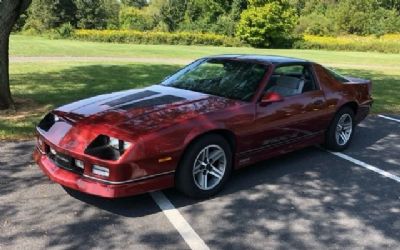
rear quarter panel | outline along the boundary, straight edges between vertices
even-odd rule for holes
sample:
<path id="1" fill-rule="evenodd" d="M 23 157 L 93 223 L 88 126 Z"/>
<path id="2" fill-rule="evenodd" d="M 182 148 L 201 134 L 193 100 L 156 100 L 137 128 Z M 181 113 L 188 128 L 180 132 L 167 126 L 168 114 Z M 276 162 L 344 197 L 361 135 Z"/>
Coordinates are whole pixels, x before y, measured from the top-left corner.
<path id="1" fill-rule="evenodd" d="M 333 78 L 326 70 L 323 66 L 316 64 L 314 66 L 315 72 L 319 82 L 321 89 L 324 91 L 328 109 L 332 112 L 332 116 L 335 113 L 344 105 L 352 102 L 357 104 L 356 122 L 360 122 L 369 112 L 370 107 L 372 102 L 372 98 L 370 94 L 370 84 L 372 83 L 367 80 L 350 82 L 346 83 L 342 83 Z"/>

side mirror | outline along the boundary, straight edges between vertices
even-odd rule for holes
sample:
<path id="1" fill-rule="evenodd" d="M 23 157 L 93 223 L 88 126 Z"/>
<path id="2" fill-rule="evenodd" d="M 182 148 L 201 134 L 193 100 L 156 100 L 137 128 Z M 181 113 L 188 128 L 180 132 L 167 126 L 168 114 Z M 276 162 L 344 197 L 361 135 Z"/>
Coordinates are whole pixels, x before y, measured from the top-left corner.
<path id="1" fill-rule="evenodd" d="M 276 102 L 280 102 L 283 101 L 283 98 L 279 93 L 275 92 L 268 92 L 262 97 L 261 102 L 260 102 L 262 106 L 264 106 L 268 104 Z"/>

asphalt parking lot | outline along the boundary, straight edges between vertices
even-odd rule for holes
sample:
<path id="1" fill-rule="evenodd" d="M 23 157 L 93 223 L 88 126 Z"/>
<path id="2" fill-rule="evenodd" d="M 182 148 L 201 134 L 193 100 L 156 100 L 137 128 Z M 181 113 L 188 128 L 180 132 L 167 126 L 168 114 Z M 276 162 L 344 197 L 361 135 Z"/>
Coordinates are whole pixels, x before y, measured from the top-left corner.
<path id="1" fill-rule="evenodd" d="M 358 126 L 352 145 L 341 155 L 336 155 L 316 147 L 311 147 L 277 158 L 269 160 L 236 172 L 222 193 L 208 200 L 193 200 L 185 197 L 172 188 L 152 196 L 148 194 L 116 200 L 103 199 L 64 189 L 60 185 L 50 182 L 32 161 L 33 142 L 2 143 L 0 150 L 0 249 L 37 249 L 42 248 L 69 249 L 82 247 L 107 249 L 114 248 L 145 249 L 187 249 L 206 246 L 211 249 L 347 249 L 351 248 L 384 249 L 400 249 L 400 116 L 389 115 L 398 121 L 375 116 L 371 116 Z M 177 210 L 161 210 L 156 197 L 163 197 L 163 193 Z"/>

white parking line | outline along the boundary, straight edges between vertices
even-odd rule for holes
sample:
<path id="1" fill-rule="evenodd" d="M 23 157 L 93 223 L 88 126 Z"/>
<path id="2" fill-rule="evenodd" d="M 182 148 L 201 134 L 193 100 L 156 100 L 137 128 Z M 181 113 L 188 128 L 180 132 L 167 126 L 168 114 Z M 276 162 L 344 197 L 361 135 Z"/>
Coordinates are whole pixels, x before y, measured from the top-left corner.
<path id="1" fill-rule="evenodd" d="M 395 181 L 400 183 L 400 177 L 383 170 L 371 165 L 356 159 L 342 153 L 337 152 L 327 151 L 341 158 L 351 162 L 357 165 L 362 167 L 379 174 L 383 176 L 391 179 Z"/>
<path id="2" fill-rule="evenodd" d="M 379 115 L 377 116 L 388 120 L 399 122 L 400 122 L 400 119 L 397 119 L 383 115 Z"/>
<path id="3" fill-rule="evenodd" d="M 196 250 L 208 250 L 210 249 L 205 243 L 193 229 L 179 212 L 163 193 L 159 191 L 155 192 L 150 193 L 151 196 L 163 212 L 170 222 L 176 229 L 180 234 L 191 249 Z"/>

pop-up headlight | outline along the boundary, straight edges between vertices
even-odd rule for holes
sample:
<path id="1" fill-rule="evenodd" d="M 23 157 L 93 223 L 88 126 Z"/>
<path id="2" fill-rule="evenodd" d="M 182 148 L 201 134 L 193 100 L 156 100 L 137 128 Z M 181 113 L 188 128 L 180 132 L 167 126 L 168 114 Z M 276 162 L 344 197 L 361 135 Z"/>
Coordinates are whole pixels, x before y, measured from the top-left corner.
<path id="1" fill-rule="evenodd" d="M 121 152 L 121 154 L 125 152 L 131 145 L 131 143 L 123 141 L 113 137 L 109 137 L 109 145 L 115 149 Z"/>
<path id="2" fill-rule="evenodd" d="M 56 122 L 60 121 L 60 117 L 52 113 L 49 113 L 39 122 L 38 127 L 46 132 L 50 130 L 50 129 Z"/>
<path id="3" fill-rule="evenodd" d="M 56 122 L 60 121 L 60 117 L 54 114 L 54 121 Z"/>
<path id="4" fill-rule="evenodd" d="M 124 153 L 132 144 L 130 142 L 126 142 L 117 138 L 111 137 L 104 135 L 100 135 L 86 148 L 85 153 L 96 157 L 101 159 L 110 160 L 118 160 Z"/>

